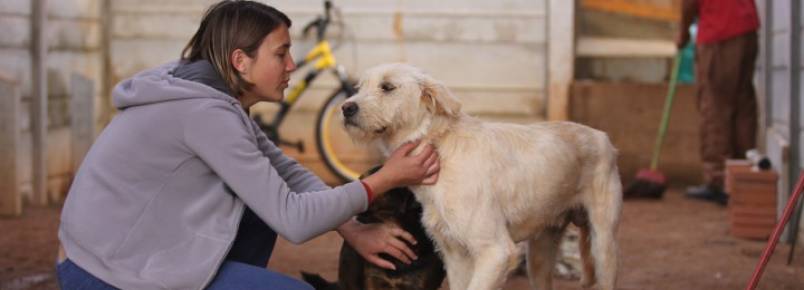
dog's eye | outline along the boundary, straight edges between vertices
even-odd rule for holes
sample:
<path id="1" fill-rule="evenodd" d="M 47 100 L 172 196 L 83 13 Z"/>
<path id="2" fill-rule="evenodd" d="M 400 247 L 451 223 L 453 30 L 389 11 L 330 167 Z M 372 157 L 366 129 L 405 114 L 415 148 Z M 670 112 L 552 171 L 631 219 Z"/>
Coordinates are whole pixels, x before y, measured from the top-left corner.
<path id="1" fill-rule="evenodd" d="M 385 93 L 393 91 L 396 87 L 390 83 L 386 82 L 385 82 L 381 84 L 381 88 Z"/>

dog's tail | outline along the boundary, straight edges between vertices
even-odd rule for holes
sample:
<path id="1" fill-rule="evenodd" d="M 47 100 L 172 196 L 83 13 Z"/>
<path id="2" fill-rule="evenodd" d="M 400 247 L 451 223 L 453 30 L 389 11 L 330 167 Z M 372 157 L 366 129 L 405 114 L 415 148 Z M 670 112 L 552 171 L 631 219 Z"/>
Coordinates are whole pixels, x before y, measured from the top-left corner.
<path id="1" fill-rule="evenodd" d="M 591 240 L 586 242 L 586 247 L 591 246 L 591 253 L 594 260 L 594 275 L 598 284 L 601 289 L 614 289 L 618 265 L 618 260 L 616 234 L 622 207 L 622 189 L 617 166 L 617 152 L 605 134 L 601 132 L 599 140 L 603 152 L 602 157 L 598 162 L 593 183 L 592 203 L 585 205 L 591 228 Z M 585 282 L 593 282 L 588 280 Z"/>
<path id="2" fill-rule="evenodd" d="M 303 280 L 312 286 L 317 290 L 339 290 L 337 283 L 330 282 L 325 279 L 319 275 L 315 274 L 309 273 L 302 271 L 301 274 Z"/>

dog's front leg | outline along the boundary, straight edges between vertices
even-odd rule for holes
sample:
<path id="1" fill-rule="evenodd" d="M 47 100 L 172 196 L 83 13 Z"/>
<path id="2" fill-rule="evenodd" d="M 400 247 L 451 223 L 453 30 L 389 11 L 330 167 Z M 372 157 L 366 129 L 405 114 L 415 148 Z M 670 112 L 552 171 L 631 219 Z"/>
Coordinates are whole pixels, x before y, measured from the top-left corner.
<path id="1" fill-rule="evenodd" d="M 518 249 L 511 239 L 506 234 L 489 243 L 475 243 L 469 251 L 475 255 L 474 261 L 473 274 L 468 287 L 464 289 L 475 290 L 485 290 L 500 289 L 508 273 L 519 264 L 519 260 Z"/>
<path id="2" fill-rule="evenodd" d="M 443 246 L 442 249 L 444 264 L 446 269 L 448 282 L 451 290 L 464 290 L 468 287 L 473 271 L 473 261 L 466 251 L 463 249 L 456 249 L 455 247 Z"/>

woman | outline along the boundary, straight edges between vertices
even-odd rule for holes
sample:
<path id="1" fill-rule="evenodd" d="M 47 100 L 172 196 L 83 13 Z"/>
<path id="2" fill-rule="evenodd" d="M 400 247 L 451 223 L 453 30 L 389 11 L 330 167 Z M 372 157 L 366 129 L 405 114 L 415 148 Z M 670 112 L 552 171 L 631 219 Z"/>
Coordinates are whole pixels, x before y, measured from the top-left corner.
<path id="1" fill-rule="evenodd" d="M 120 83 L 113 92 L 114 104 L 120 111 L 98 138 L 85 159 L 73 183 L 63 209 L 59 237 L 67 256 L 57 267 L 60 284 L 65 289 L 310 289 L 304 283 L 266 269 L 277 233 L 293 243 L 301 243 L 334 228 L 368 260 L 382 267 L 394 267 L 377 256 L 382 252 L 407 262 L 415 258 L 404 240 L 415 243 L 410 235 L 400 230 L 360 224 L 349 218 L 365 209 L 373 196 L 394 187 L 435 183 L 439 167 L 437 155 L 429 145 L 419 154 L 410 154 L 417 144 L 408 144 L 392 154 L 380 171 L 363 179 L 331 189 L 271 143 L 248 115 L 249 108 L 259 101 L 279 102 L 295 67 L 290 55 L 289 20 L 283 13 L 266 5 L 249 1 L 224 1 L 210 7 L 195 34 L 183 52 L 182 60 L 140 73 Z"/>

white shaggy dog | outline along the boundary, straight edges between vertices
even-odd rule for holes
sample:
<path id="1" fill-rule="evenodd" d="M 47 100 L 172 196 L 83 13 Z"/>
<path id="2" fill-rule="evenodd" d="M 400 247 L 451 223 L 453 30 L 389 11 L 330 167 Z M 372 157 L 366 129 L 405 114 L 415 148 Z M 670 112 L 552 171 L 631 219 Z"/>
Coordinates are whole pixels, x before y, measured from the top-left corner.
<path id="1" fill-rule="evenodd" d="M 581 228 L 581 254 L 584 261 L 583 282 L 586 287 L 597 283 L 601 289 L 614 290 L 618 263 L 615 235 L 621 210 L 621 187 L 616 164 L 616 152 L 605 133 L 582 125 L 568 122 L 547 122 L 525 125 L 485 122 L 462 113 L 460 103 L 447 88 L 415 67 L 403 64 L 386 64 L 368 70 L 361 81 L 359 92 L 343 104 L 344 123 L 351 136 L 360 141 L 375 142 L 387 153 L 408 141 L 419 139 L 435 145 L 440 156 L 441 171 L 437 185 L 411 187 L 423 207 L 423 224 L 435 242 L 444 259 L 451 289 L 472 290 L 500 289 L 509 271 L 518 264 L 518 242 L 528 242 L 527 260 L 531 284 L 539 290 L 552 289 L 551 275 L 561 235 L 570 221 Z"/>

